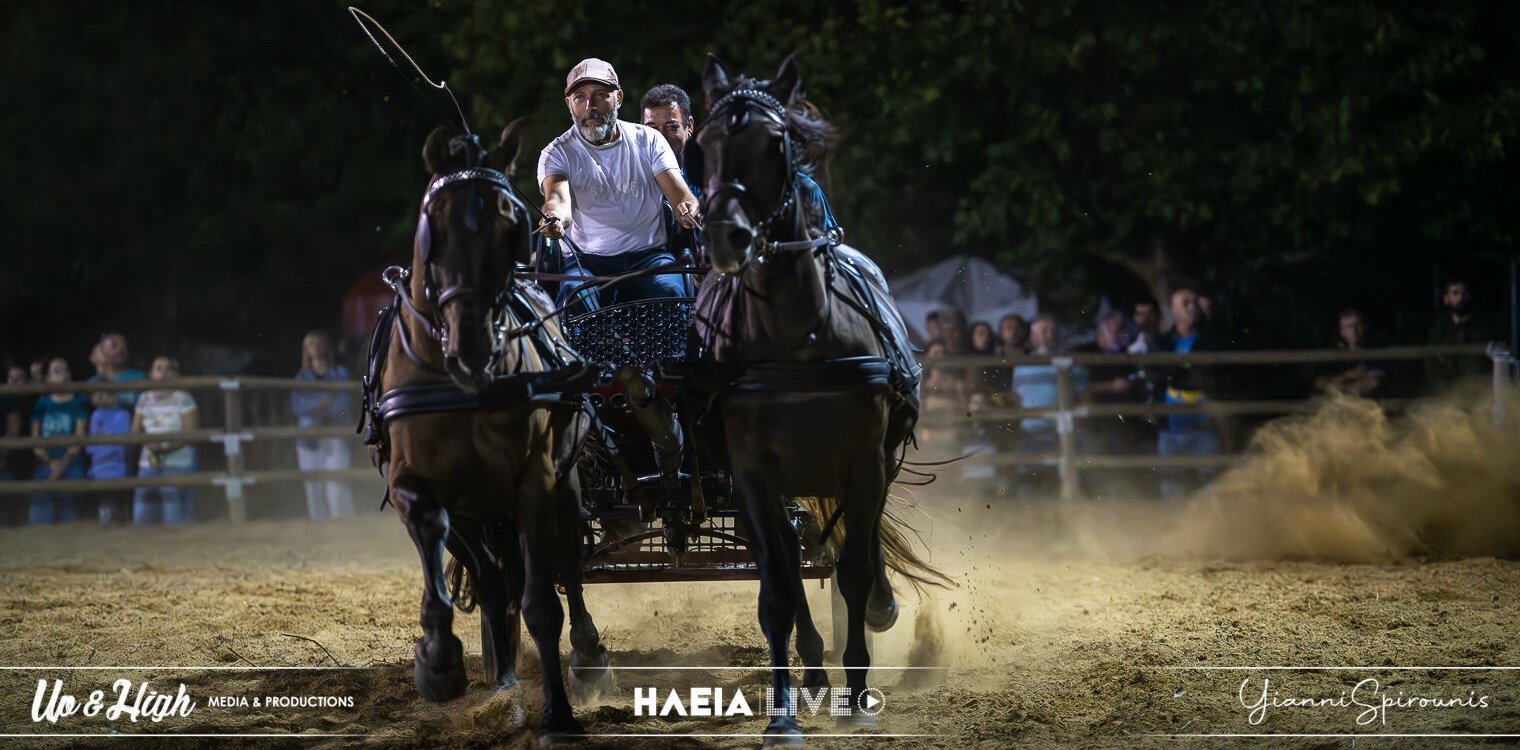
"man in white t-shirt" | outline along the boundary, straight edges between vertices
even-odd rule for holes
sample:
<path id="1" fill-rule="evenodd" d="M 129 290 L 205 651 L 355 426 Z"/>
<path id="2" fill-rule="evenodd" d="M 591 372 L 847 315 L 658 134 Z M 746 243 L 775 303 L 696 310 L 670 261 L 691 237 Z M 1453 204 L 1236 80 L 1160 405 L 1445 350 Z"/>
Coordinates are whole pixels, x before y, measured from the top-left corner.
<path id="1" fill-rule="evenodd" d="M 573 126 L 542 149 L 536 175 L 545 199 L 540 227 L 545 237 L 561 241 L 565 274 L 583 276 L 608 276 L 675 263 L 669 249 L 661 201 L 669 201 L 679 225 L 688 229 L 701 226 L 699 206 L 683 178 L 677 158 L 660 132 L 643 125 L 618 120 L 617 114 L 624 97 L 614 68 L 605 61 L 591 57 L 577 64 L 567 76 L 565 94 Z M 661 274 L 629 280 L 601 293 L 575 281 L 561 284 L 560 303 L 574 302 L 571 311 L 593 310 L 601 305 L 647 298 L 685 296 L 685 281 L 681 274 Z"/>

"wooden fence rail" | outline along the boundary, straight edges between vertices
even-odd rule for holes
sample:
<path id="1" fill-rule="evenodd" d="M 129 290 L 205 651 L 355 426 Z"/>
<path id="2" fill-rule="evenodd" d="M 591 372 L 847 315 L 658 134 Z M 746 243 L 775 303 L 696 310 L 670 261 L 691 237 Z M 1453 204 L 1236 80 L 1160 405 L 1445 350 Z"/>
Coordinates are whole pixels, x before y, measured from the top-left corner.
<path id="1" fill-rule="evenodd" d="M 1273 365 L 1327 362 L 1407 360 L 1449 356 L 1488 356 L 1494 361 L 1494 392 L 1513 387 L 1515 359 L 1507 352 L 1481 345 L 1376 348 L 1352 352 L 1333 350 L 1305 350 L 1144 354 L 1140 355 L 1080 353 L 1053 355 L 941 357 L 925 363 L 938 367 L 1008 367 L 1020 365 L 1054 365 L 1057 376 L 1057 407 L 990 409 L 974 415 L 926 415 L 920 424 L 926 428 L 959 426 L 974 422 L 1004 422 L 1033 417 L 1051 418 L 1057 423 L 1058 450 L 1044 453 L 998 453 L 967 458 L 971 464 L 1058 466 L 1063 500 L 1078 496 L 1078 471 L 1098 468 L 1215 467 L 1240 463 L 1242 456 L 1079 455 L 1075 433 L 1077 420 L 1106 416 L 1152 416 L 1178 414 L 1200 414 L 1218 417 L 1251 414 L 1287 414 L 1313 409 L 1311 399 L 1216 401 L 1192 405 L 1141 403 L 1080 404 L 1074 391 L 1074 369 L 1089 365 Z M 141 391 L 152 388 L 220 392 L 220 424 L 186 432 L 145 435 L 34 437 L 0 436 L 0 450 L 111 444 L 138 445 L 168 441 L 219 444 L 227 461 L 224 470 L 151 478 L 0 481 L 0 495 L 46 491 L 70 492 L 107 491 L 156 486 L 215 486 L 223 488 L 233 522 L 247 519 L 244 489 L 250 485 L 334 479 L 352 480 L 376 477 L 369 468 L 342 470 L 248 469 L 244 447 L 317 437 L 355 437 L 354 426 L 301 427 L 265 424 L 244 424 L 250 395 L 263 401 L 293 391 L 350 392 L 358 399 L 357 381 L 315 381 L 267 377 L 200 377 L 155 381 L 0 386 L 0 397 L 41 395 L 60 392 Z M 1410 400 L 1391 399 L 1378 402 L 1388 409 L 1404 408 Z M 266 405 L 259 409 L 259 421 L 275 421 Z"/>

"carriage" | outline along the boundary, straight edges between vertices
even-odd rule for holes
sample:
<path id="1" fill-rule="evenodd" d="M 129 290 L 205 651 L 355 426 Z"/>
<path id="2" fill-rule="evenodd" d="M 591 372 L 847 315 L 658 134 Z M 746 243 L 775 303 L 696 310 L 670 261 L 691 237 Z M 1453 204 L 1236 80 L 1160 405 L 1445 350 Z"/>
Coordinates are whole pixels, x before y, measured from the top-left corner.
<path id="1" fill-rule="evenodd" d="M 566 337 L 582 358 L 600 368 L 587 399 L 595 414 L 595 428 L 585 444 L 576 468 L 580 478 L 584 581 L 592 583 L 750 580 L 758 578 L 723 451 L 702 437 L 705 426 L 700 423 L 711 395 L 693 377 L 686 363 L 693 298 L 664 298 L 625 302 L 568 318 L 562 325 Z M 819 523 L 810 511 L 793 503 L 787 513 L 802 542 L 802 574 L 807 579 L 827 579 L 833 572 L 832 560 L 818 540 Z"/>
<path id="2" fill-rule="evenodd" d="M 566 318 L 527 277 L 532 251 L 529 206 L 508 177 L 520 143 L 519 121 L 505 127 L 497 149 L 487 151 L 474 134 L 444 125 L 431 133 L 422 154 L 432 178 L 421 202 L 411 267 L 386 273 L 397 299 L 380 317 L 372 337 L 361 426 L 392 503 L 416 545 L 425 575 L 413 683 L 430 701 L 450 700 L 467 688 L 462 647 L 453 632 L 454 606 L 480 609 L 483 667 L 496 690 L 514 687 L 520 617 L 538 647 L 544 695 L 541 743 L 581 736 L 566 689 L 608 682 L 610 660 L 582 594 L 581 583 L 759 579 L 762 628 L 775 666 L 787 664 L 793 630 L 807 688 L 827 686 L 822 638 L 810 618 L 801 580 L 835 576 L 845 612 L 843 660 L 853 709 L 839 720 L 849 726 L 875 726 L 864 681 L 870 664 L 865 632 L 889 629 L 899 615 L 887 568 L 917 584 L 949 581 L 914 552 L 885 506 L 916 418 L 918 369 L 878 268 L 832 230 L 810 232 L 791 138 L 821 138 L 822 126 L 794 119 L 786 105 L 801 82 L 789 57 L 773 83 L 736 77 L 711 57 L 703 81 L 713 109 L 697 140 L 748 139 L 769 145 L 746 152 L 780 154 L 783 169 L 748 175 L 753 191 L 734 173 L 708 197 L 713 275 L 696 298 L 637 301 Z M 800 743 L 789 669 L 772 669 L 769 741 Z M 571 655 L 562 681 L 559 642 L 564 622 L 556 582 L 569 605 Z M 759 204 L 755 223 L 740 199 L 761 194 L 780 195 L 778 206 Z M 817 515 L 800 505 L 813 494 Z"/>

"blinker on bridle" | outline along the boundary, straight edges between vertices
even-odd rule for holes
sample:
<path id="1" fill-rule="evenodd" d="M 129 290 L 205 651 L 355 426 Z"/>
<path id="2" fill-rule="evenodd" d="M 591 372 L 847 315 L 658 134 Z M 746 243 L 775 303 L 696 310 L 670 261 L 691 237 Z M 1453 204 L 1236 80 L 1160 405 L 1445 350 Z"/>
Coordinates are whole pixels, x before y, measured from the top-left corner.
<path id="1" fill-rule="evenodd" d="M 443 192 L 467 185 L 485 184 L 507 199 L 512 211 L 512 218 L 516 220 L 524 235 L 523 242 L 528 242 L 528 212 L 525 204 L 508 178 L 500 171 L 486 167 L 471 166 L 436 178 L 429 183 L 421 203 L 417 233 L 418 255 L 423 267 L 423 294 L 432 306 L 431 314 L 424 314 L 414 305 L 406 284 L 411 274 L 397 266 L 387 270 L 384 280 L 400 296 L 408 313 L 426 325 L 430 334 L 439 341 L 441 347 L 447 350 L 449 333 L 446 323 L 438 319 L 438 313 L 445 303 L 459 296 L 479 296 L 480 289 L 457 287 L 438 292 L 434 286 L 431 270 L 431 250 L 432 242 L 428 209 Z M 467 218 L 467 226 L 473 223 L 472 231 L 479 231 L 480 226 L 472 213 Z"/>

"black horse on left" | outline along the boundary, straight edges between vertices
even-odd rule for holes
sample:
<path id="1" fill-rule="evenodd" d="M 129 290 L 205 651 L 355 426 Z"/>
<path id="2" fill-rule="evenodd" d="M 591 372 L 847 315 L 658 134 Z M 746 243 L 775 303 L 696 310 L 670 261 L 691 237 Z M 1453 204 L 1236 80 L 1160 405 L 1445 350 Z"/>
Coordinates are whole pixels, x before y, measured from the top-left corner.
<path id="1" fill-rule="evenodd" d="M 475 137 L 447 127 L 434 130 L 422 151 L 431 179 L 422 199 L 411 267 L 386 272 L 398 295 L 376 325 L 365 382 L 365 437 L 387 484 L 389 498 L 417 547 L 425 576 L 420 621 L 423 633 L 415 648 L 414 682 L 425 699 L 444 702 L 466 690 L 462 643 L 451 631 L 455 599 L 470 599 L 480 609 L 483 658 L 488 686 L 502 691 L 515 686 L 520 613 L 540 653 L 544 701 L 539 732 L 540 743 L 569 739 L 583 731 L 572 713 L 561 672 L 559 638 L 564 616 L 554 585 L 563 585 L 570 607 L 572 653 L 569 668 L 571 686 L 596 688 L 609 679 L 608 656 L 582 598 L 575 461 L 587 420 L 579 390 L 592 373 L 565 343 L 548 298 L 537 287 L 513 277 L 516 264 L 528 262 L 531 223 L 526 203 L 507 178 L 519 146 L 516 122 L 504 129 L 500 145 L 489 155 Z M 445 546 L 469 574 L 456 577 L 452 596 L 444 559 Z"/>

